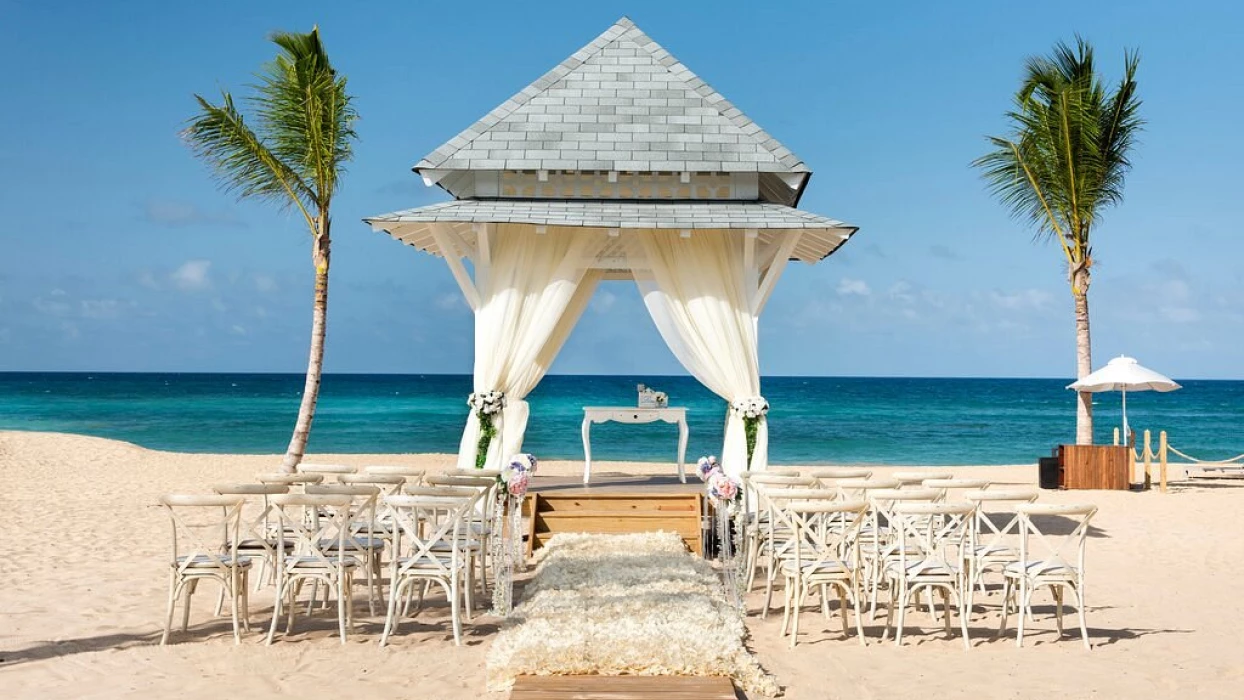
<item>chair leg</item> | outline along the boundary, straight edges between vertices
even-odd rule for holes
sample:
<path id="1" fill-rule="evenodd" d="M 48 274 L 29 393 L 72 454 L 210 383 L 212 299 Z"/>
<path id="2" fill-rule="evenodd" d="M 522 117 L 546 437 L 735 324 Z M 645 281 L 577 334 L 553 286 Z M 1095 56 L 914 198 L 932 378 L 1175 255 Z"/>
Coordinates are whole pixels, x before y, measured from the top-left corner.
<path id="1" fill-rule="evenodd" d="M 867 646 L 867 642 L 864 633 L 862 622 L 862 611 L 860 599 L 861 597 L 858 592 L 854 587 L 848 592 L 854 612 L 856 629 L 861 646 Z"/>
<path id="2" fill-rule="evenodd" d="M 232 569 L 231 576 L 222 587 L 222 594 L 226 588 L 228 589 L 233 629 L 235 640 L 235 644 L 241 644 L 239 612 L 238 608 L 239 602 L 237 593 L 239 580 L 239 572 L 234 561 L 235 565 Z"/>
<path id="3" fill-rule="evenodd" d="M 784 585 L 784 598 L 783 617 L 780 632 L 781 636 L 788 634 L 789 628 L 789 623 L 791 615 L 791 609 L 793 604 L 792 593 L 793 587 L 788 578 Z"/>
<path id="4" fill-rule="evenodd" d="M 458 580 L 462 577 L 455 571 L 451 584 L 447 589 L 451 603 L 451 620 L 455 646 L 461 646 L 461 636 L 460 593 Z"/>
<path id="5" fill-rule="evenodd" d="M 848 609 L 847 606 L 847 593 L 845 585 L 835 586 L 838 593 L 839 608 L 844 636 L 849 638 Z"/>
<path id="6" fill-rule="evenodd" d="M 190 579 L 182 586 L 183 603 L 182 632 L 188 631 L 188 624 L 190 612 L 190 607 L 191 599 L 197 584 L 197 579 Z"/>
<path id="7" fill-rule="evenodd" d="M 1092 648 L 1087 631 L 1085 604 L 1083 590 L 1080 585 L 1074 585 L 1070 588 L 1075 599 L 1079 624 L 1081 630 L 1083 643 L 1086 650 L 1091 650 Z"/>
<path id="8" fill-rule="evenodd" d="M 273 641 L 276 629 L 281 619 L 283 602 L 287 593 L 284 589 L 287 584 L 278 577 L 276 584 L 276 594 L 274 604 L 274 609 L 271 623 L 265 644 L 270 645 Z"/>
<path id="9" fill-rule="evenodd" d="M 898 612 L 895 642 L 895 646 L 900 646 L 904 629 L 906 610 L 909 604 L 911 592 L 907 585 L 903 584 L 900 591 L 899 598 Z M 899 585 L 895 582 L 891 582 L 891 585 Z"/>
<path id="10" fill-rule="evenodd" d="M 1055 616 L 1058 639 L 1061 640 L 1064 635 L 1063 614 L 1064 608 L 1063 604 L 1064 590 L 1062 585 L 1056 585 L 1051 587 L 1055 603 Z"/>
<path id="11" fill-rule="evenodd" d="M 792 626 L 791 629 L 791 648 L 795 647 L 797 641 L 799 629 L 799 615 L 805 589 L 802 581 L 798 578 L 789 578 L 788 585 L 793 584 L 794 589 L 792 593 L 793 601 Z"/>
<path id="12" fill-rule="evenodd" d="M 390 586 L 390 593 L 388 602 L 386 619 L 384 628 L 379 644 L 382 647 L 386 646 L 388 637 L 395 629 L 399 622 L 397 614 L 398 610 L 399 600 L 403 592 L 409 585 L 413 583 L 414 579 L 404 578 L 398 583 L 396 576 L 392 576 Z"/>
<path id="13" fill-rule="evenodd" d="M 1011 597 L 1013 594 L 1013 587 L 1011 578 L 1004 578 L 1004 585 L 1002 597 L 1002 605 L 1000 619 L 1000 624 L 997 632 L 995 635 L 995 640 L 1005 634 L 1006 626 L 1010 607 Z"/>
<path id="14" fill-rule="evenodd" d="M 160 644 L 163 645 L 167 644 L 171 633 L 179 585 L 177 579 L 177 574 L 175 568 L 170 568 L 169 587 L 169 593 L 166 620 L 163 633 Z"/>
<path id="15" fill-rule="evenodd" d="M 1022 643 L 1025 630 L 1025 611 L 1030 610 L 1031 598 L 1033 592 L 1028 586 L 1027 578 L 1022 578 L 1020 582 L 1020 600 L 1018 612 L 1017 641 L 1017 647 L 1022 648 Z"/>
<path id="16" fill-rule="evenodd" d="M 249 571 L 244 569 L 241 574 L 240 592 L 242 608 L 242 618 L 245 631 L 250 632 L 251 630 L 249 618 Z"/>
<path id="17" fill-rule="evenodd" d="M 333 582 L 328 584 L 326 592 L 326 597 L 334 592 L 332 589 L 336 587 L 338 621 L 341 644 L 346 644 L 347 638 L 347 623 L 346 619 L 348 608 L 348 596 L 347 587 L 349 580 L 343 573 L 339 573 L 334 586 Z"/>
<path id="18" fill-rule="evenodd" d="M 465 583 L 464 587 L 465 603 L 465 619 L 470 622 L 473 618 L 473 593 L 474 583 L 473 562 L 468 561 L 465 570 Z"/>
<path id="19" fill-rule="evenodd" d="M 881 638 L 883 644 L 888 638 L 892 624 L 894 608 L 897 604 L 897 600 L 896 596 L 897 592 L 895 587 L 892 584 L 889 588 L 889 603 L 886 610 L 885 624 Z"/>

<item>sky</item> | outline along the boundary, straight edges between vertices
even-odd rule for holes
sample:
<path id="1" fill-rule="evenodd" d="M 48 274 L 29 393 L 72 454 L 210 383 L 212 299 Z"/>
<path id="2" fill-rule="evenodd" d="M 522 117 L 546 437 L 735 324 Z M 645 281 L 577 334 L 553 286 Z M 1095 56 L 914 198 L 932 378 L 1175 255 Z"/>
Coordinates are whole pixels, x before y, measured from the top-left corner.
<path id="1" fill-rule="evenodd" d="M 1238 41 L 1244 6 L 1234 2 L 1042 2 L 1039 10 L 1022 3 L 688 2 L 387 3 L 221 2 L 209 13 L 201 2 L 86 3 L 0 0 L 0 61 L 4 66 L 0 151 L 0 371 L 161 371 L 300 372 L 305 368 L 312 301 L 310 242 L 303 223 L 265 203 L 239 202 L 219 188 L 177 135 L 194 110 L 193 94 L 245 93 L 256 70 L 276 54 L 267 34 L 319 25 L 336 68 L 347 75 L 359 114 L 357 151 L 335 202 L 326 371 L 332 372 L 470 373 L 473 320 L 443 262 L 369 230 L 362 217 L 447 200 L 410 171 L 412 164 L 598 35 L 624 14 L 805 161 L 814 172 L 800 208 L 858 225 L 861 231 L 838 253 L 816 266 L 790 265 L 761 318 L 761 371 L 769 375 L 1070 377 L 1075 369 L 1073 310 L 1058 248 L 1039 243 L 990 196 L 969 163 L 987 149 L 986 135 L 999 134 L 1025 59 L 1079 33 L 1093 43 L 1106 78 L 1117 79 L 1126 47 L 1140 50 L 1139 85 L 1147 127 L 1136 150 L 1122 206 L 1108 211 L 1094 238 L 1097 266 L 1090 297 L 1096 366 L 1123 352 L 1177 378 L 1244 378 L 1244 288 L 1239 116 L 1244 109 L 1244 44 Z M 554 373 L 681 374 L 629 282 L 604 283 L 552 369 Z"/>

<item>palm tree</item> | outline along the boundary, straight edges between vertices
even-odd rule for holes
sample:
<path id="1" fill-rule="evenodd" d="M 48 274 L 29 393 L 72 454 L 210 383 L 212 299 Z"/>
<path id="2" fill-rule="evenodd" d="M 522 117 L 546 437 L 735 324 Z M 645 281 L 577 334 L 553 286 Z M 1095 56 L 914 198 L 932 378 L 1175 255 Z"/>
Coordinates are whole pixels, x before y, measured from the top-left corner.
<path id="1" fill-rule="evenodd" d="M 1057 241 L 1064 256 L 1074 303 L 1078 378 L 1092 371 L 1088 297 L 1093 259 L 1091 235 L 1105 208 L 1122 202 L 1124 178 L 1131 167 L 1128 155 L 1144 122 L 1138 115 L 1140 106 L 1135 78 L 1139 55 L 1125 51 L 1123 76 L 1114 91 L 1108 93 L 1095 69 L 1092 46 L 1077 36 L 1074 47 L 1059 42 L 1051 55 L 1028 58 L 1021 88 L 1014 97 L 1015 107 L 1006 115 L 1013 129 L 1008 137 L 989 137 L 994 149 L 972 163 L 981 170 L 992 191 L 1015 217 L 1034 225 L 1038 239 Z M 1091 394 L 1081 393 L 1078 398 L 1077 444 L 1093 443 Z"/>
<path id="2" fill-rule="evenodd" d="M 254 110 L 253 127 L 244 120 L 230 93 L 224 90 L 219 106 L 196 94 L 199 108 L 182 135 L 195 154 L 211 165 L 222 187 L 240 197 L 271 201 L 302 216 L 311 235 L 315 280 L 310 355 L 298 418 L 283 463 L 289 472 L 302 460 L 316 407 L 322 374 L 330 258 L 330 206 L 356 138 L 352 123 L 358 118 L 346 89 L 346 78 L 333 70 L 316 26 L 309 34 L 276 32 L 270 38 L 281 49 L 275 59 L 263 67 L 249 102 Z"/>

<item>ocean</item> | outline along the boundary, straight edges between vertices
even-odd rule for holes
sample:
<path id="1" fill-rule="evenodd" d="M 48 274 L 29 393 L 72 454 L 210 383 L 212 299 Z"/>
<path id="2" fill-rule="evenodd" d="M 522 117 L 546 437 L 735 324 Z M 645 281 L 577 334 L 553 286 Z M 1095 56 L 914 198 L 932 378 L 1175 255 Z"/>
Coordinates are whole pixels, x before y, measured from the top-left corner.
<path id="1" fill-rule="evenodd" d="M 780 464 L 889 464 L 934 465 L 1032 463 L 1058 443 L 1073 441 L 1075 400 L 1062 379 L 766 377 L 761 391 L 770 402 L 771 461 Z M 58 431 L 120 439 L 153 449 L 205 453 L 281 453 L 285 449 L 297 411 L 303 376 L 291 374 L 0 373 L 0 429 Z M 456 452 L 471 383 L 467 375 L 326 375 L 309 447 L 315 453 Z M 725 404 L 690 377 L 547 376 L 529 398 L 532 414 L 524 449 L 546 459 L 583 459 L 580 431 L 583 406 L 635 405 L 637 382 L 668 393 L 671 405 L 687 407 L 690 430 L 688 460 L 720 450 Z M 1173 446 L 1200 458 L 1223 459 L 1244 451 L 1244 381 L 1190 380 L 1177 393 L 1129 393 L 1129 421 L 1135 430 L 1167 430 Z M 604 424 L 592 426 L 592 447 L 595 460 L 673 461 L 676 450 L 676 427 L 663 424 L 639 426 Z M 1119 394 L 1099 394 L 1095 404 L 1097 442 L 1109 442 L 1120 417 Z"/>

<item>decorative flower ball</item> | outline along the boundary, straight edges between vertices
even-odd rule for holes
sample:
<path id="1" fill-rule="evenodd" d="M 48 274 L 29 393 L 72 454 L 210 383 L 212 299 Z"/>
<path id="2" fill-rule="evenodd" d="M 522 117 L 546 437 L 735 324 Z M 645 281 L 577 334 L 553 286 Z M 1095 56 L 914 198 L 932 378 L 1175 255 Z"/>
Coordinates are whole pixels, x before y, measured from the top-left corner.
<path id="1" fill-rule="evenodd" d="M 712 472 L 720 468 L 716 456 L 711 455 L 701 457 L 697 463 L 697 472 L 702 481 L 707 481 Z"/>
<path id="2" fill-rule="evenodd" d="M 532 454 L 520 453 L 510 457 L 500 471 L 499 478 L 502 483 L 511 483 L 520 476 L 528 480 L 537 469 L 537 460 Z M 526 480 L 522 491 L 526 492 Z"/>
<path id="3" fill-rule="evenodd" d="M 524 497 L 528 490 L 530 477 L 528 471 L 517 471 L 512 474 L 507 484 L 507 490 L 510 495 L 516 497 Z"/>
<path id="4" fill-rule="evenodd" d="M 731 477 L 720 470 L 716 470 L 709 478 L 707 488 L 709 496 L 716 500 L 729 502 L 735 500 L 739 494 L 739 486 Z"/>

